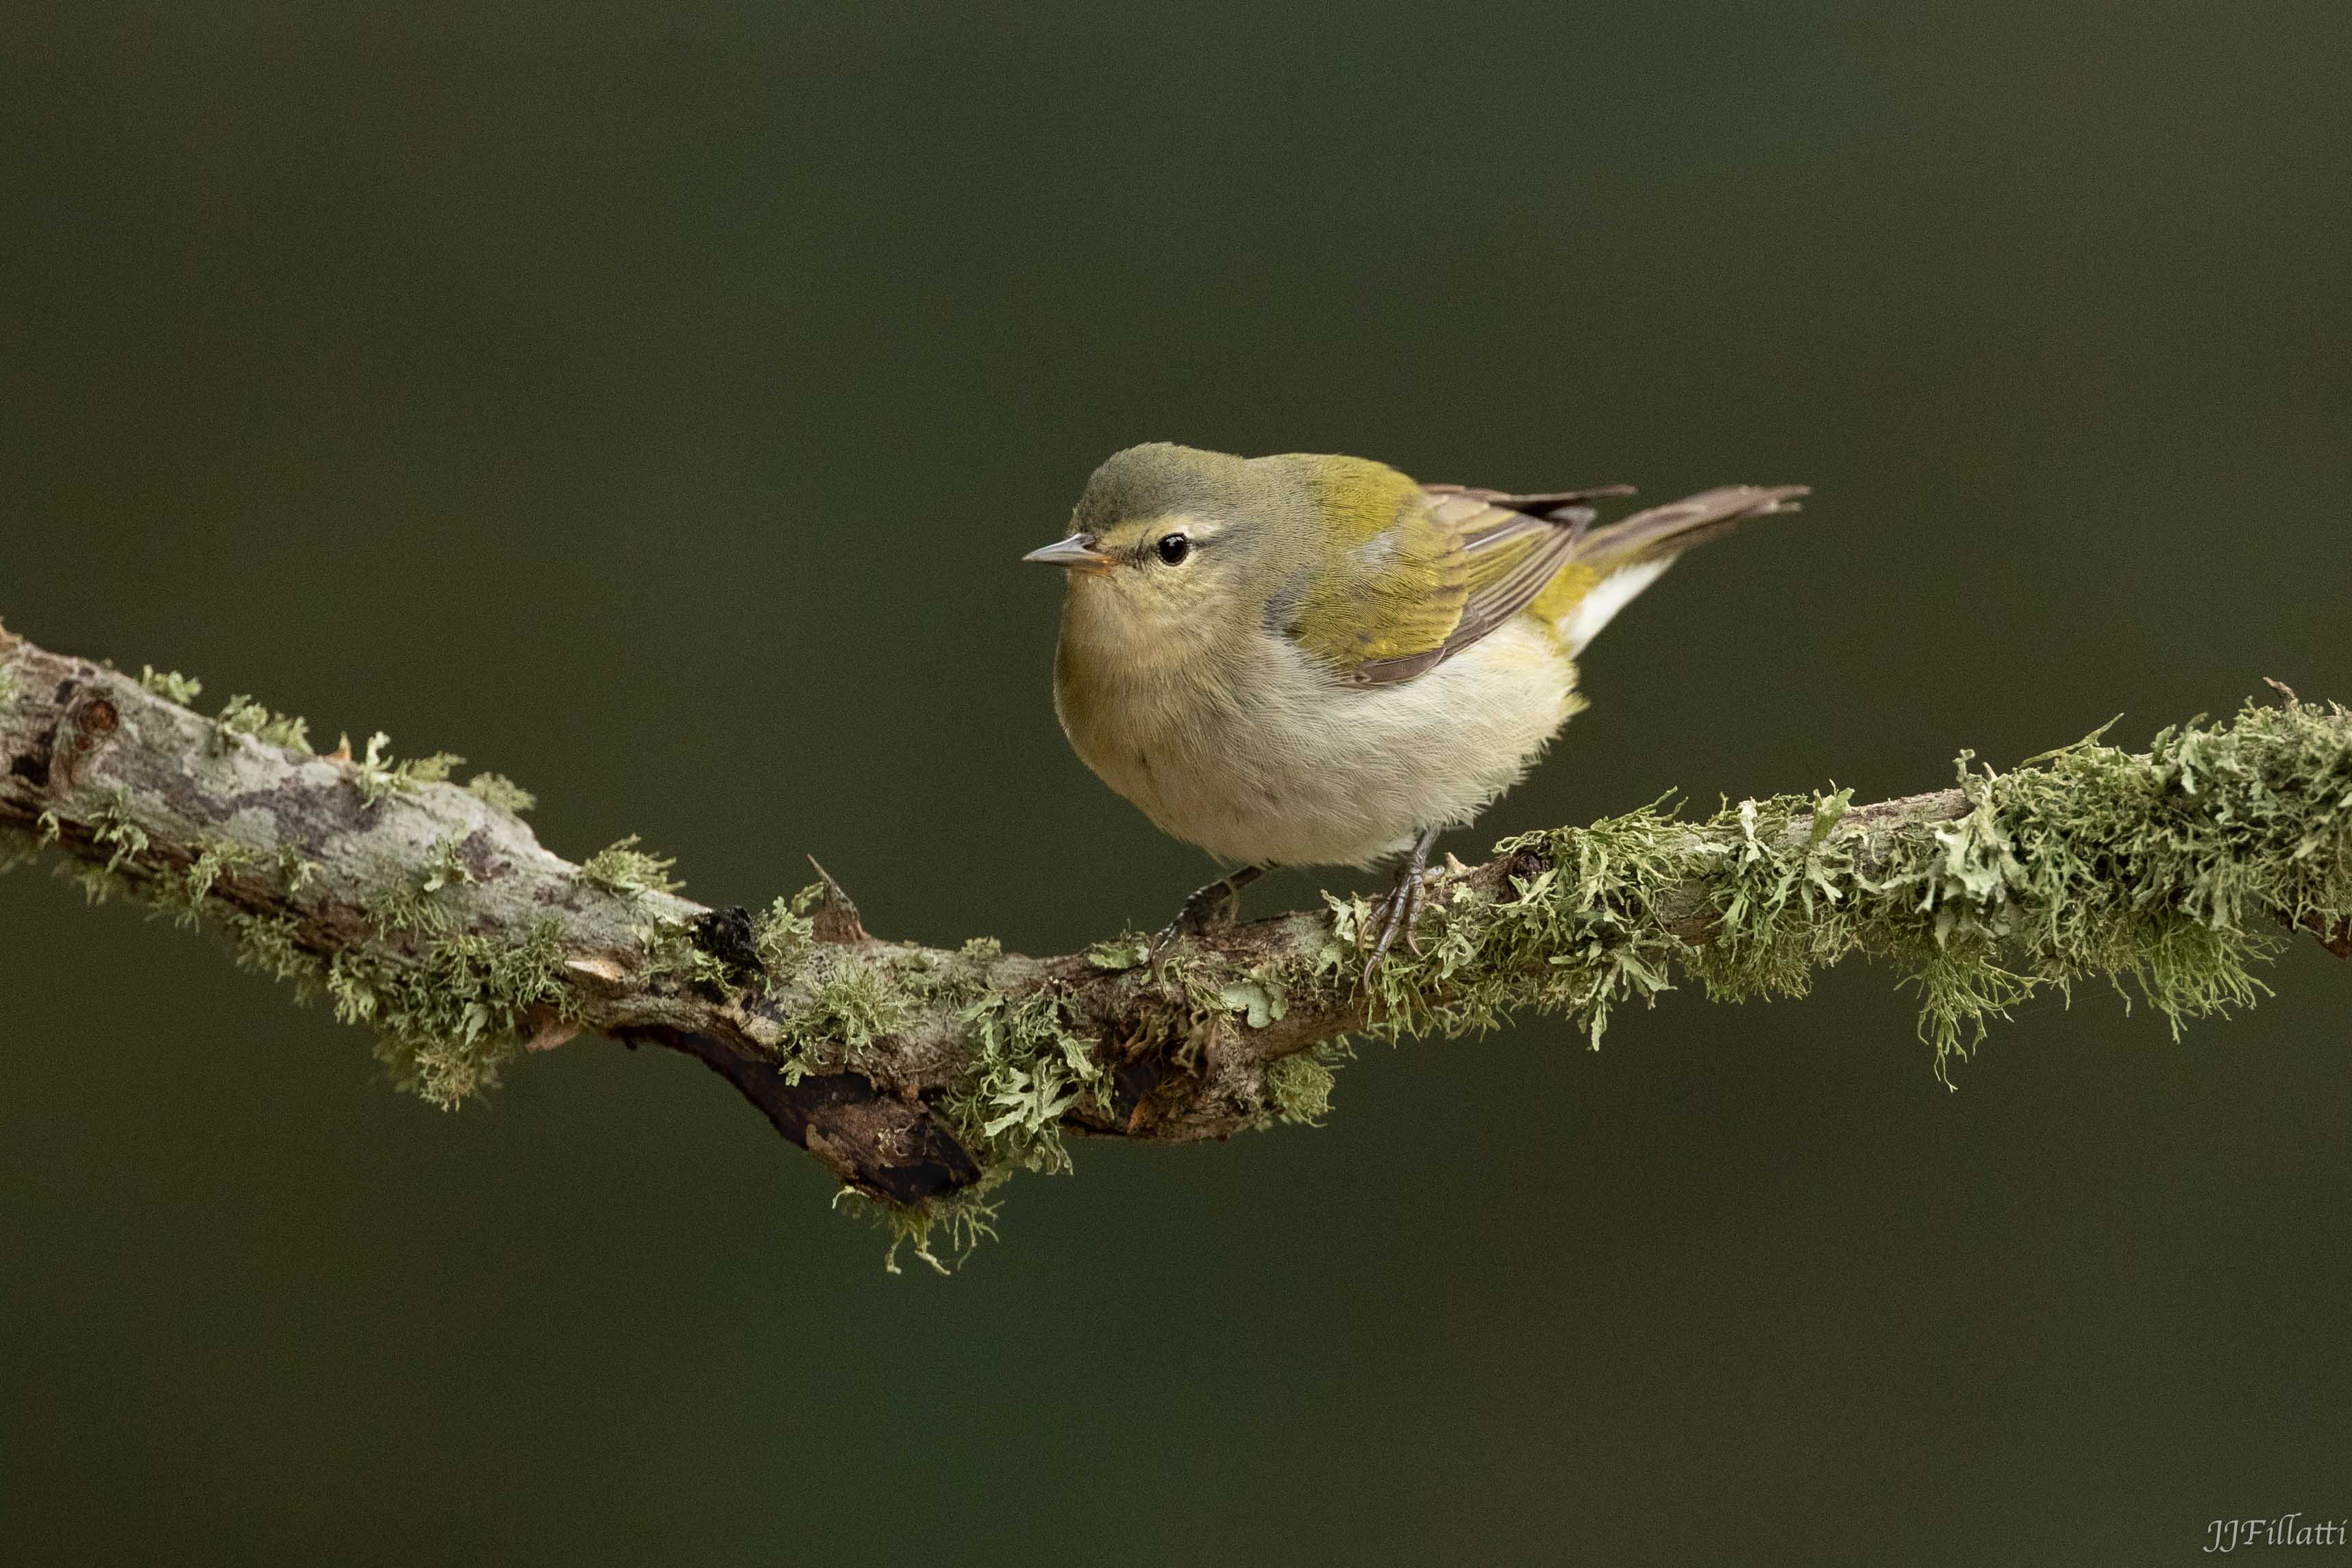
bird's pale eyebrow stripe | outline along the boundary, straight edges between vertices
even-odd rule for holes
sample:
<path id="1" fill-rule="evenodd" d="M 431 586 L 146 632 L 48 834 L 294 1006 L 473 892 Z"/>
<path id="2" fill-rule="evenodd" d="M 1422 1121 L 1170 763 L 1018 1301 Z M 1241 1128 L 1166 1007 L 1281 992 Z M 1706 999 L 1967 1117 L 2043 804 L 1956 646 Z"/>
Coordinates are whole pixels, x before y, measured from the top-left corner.
<path id="1" fill-rule="evenodd" d="M 1225 523 L 1182 514 L 1173 514 L 1121 523 L 1097 538 L 1098 548 L 1139 560 L 1151 555 L 1160 539 L 1172 533 L 1181 533 L 1196 547 L 1213 539 L 1224 529 Z"/>

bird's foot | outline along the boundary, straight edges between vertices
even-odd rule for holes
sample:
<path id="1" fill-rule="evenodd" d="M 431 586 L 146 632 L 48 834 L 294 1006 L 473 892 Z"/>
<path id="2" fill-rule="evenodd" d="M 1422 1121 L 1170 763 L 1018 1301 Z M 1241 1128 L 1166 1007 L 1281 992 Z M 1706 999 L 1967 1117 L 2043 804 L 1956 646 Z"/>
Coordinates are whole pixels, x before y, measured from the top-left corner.
<path id="1" fill-rule="evenodd" d="M 1370 927 L 1359 930 L 1359 951 L 1362 950 L 1366 930 L 1376 933 L 1360 977 L 1368 984 L 1402 932 L 1409 952 L 1420 955 L 1416 925 L 1425 901 L 1425 869 L 1408 867 L 1393 886 L 1373 908 Z"/>
<path id="2" fill-rule="evenodd" d="M 1401 933 L 1409 951 L 1418 956 L 1421 952 L 1417 933 L 1417 922 L 1426 904 L 1427 860 L 1439 831 L 1432 828 L 1422 834 L 1390 893 L 1374 907 L 1372 926 L 1378 933 L 1361 972 L 1361 980 L 1367 985 Z M 1362 946 L 1365 928 L 1358 928 L 1359 949 Z"/>
<path id="3" fill-rule="evenodd" d="M 1196 890 L 1187 897 L 1175 917 L 1150 939 L 1149 959 L 1153 976 L 1158 977 L 1163 954 L 1181 937 L 1202 936 L 1237 920 L 1242 891 L 1264 873 L 1265 868 L 1253 865 L 1243 867 Z"/>

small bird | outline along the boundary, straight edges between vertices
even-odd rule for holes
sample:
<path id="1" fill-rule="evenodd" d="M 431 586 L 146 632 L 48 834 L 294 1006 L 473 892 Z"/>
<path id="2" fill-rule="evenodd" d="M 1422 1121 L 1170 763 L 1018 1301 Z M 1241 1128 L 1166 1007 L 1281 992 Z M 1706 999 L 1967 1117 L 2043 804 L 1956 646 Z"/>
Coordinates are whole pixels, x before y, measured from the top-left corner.
<path id="1" fill-rule="evenodd" d="M 1235 915 L 1242 888 L 1276 865 L 1365 865 L 1401 852 L 1408 857 L 1381 911 L 1368 975 L 1401 931 L 1413 951 L 1430 851 L 1442 830 L 1465 824 L 1517 781 L 1582 702 L 1574 660 L 1613 617 L 1687 549 L 1750 518 L 1794 508 L 1806 486 L 1720 487 L 1598 528 L 1592 500 L 1632 493 L 1625 486 L 1528 495 L 1418 482 L 1379 462 L 1344 455 L 1291 454 L 1248 458 L 1153 442 L 1117 452 L 1094 473 L 1073 514 L 1073 534 L 1023 559 L 1067 569 L 1055 677 L 1055 712 L 1078 758 L 1165 831 L 1237 868 L 1193 894 L 1154 946 Z"/>

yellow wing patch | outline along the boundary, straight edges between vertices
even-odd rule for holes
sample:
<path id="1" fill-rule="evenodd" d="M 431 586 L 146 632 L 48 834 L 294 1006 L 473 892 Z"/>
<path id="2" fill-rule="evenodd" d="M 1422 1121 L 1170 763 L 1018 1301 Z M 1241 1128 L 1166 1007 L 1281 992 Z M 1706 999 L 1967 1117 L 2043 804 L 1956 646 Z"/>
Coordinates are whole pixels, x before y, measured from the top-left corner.
<path id="1" fill-rule="evenodd" d="M 1350 459 L 1335 461 L 1318 479 L 1323 558 L 1296 608 L 1289 629 L 1303 647 L 1365 680 L 1405 679 L 1444 658 L 1462 635 L 1473 640 L 1493 627 L 1486 614 L 1507 602 L 1513 614 L 1542 584 L 1525 574 L 1543 565 L 1530 552 L 1557 549 L 1564 528 L 1468 493 L 1424 490 L 1391 468 Z"/>
<path id="2" fill-rule="evenodd" d="M 1580 602 L 1601 580 L 1601 573 L 1589 564 L 1572 559 L 1563 566 L 1530 603 L 1528 609 L 1538 619 L 1555 626 L 1567 619 Z"/>
<path id="3" fill-rule="evenodd" d="M 1346 544 L 1360 545 L 1393 531 L 1419 509 L 1425 495 L 1413 480 L 1387 465 L 1366 459 L 1335 455 L 1312 459 L 1315 465 L 1309 483 L 1320 522 L 1327 534 Z"/>
<path id="4" fill-rule="evenodd" d="M 1370 661 L 1410 656 L 1439 646 L 1459 621 L 1468 587 L 1463 580 L 1454 541 L 1432 522 L 1421 489 L 1410 478 L 1383 465 L 1355 458 L 1318 458 L 1307 486 L 1313 557 L 1300 594 L 1289 615 L 1288 631 L 1303 648 L 1341 669 L 1352 670 Z"/>

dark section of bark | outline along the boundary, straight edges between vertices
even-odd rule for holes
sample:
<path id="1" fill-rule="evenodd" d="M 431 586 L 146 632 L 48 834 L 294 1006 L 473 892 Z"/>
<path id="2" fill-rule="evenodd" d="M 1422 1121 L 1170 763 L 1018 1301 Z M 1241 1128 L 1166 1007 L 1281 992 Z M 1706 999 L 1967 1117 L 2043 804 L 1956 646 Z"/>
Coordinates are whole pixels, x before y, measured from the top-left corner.
<path id="1" fill-rule="evenodd" d="M 691 922 L 689 928 L 698 946 L 726 966 L 737 978 L 765 973 L 756 946 L 752 922 L 747 909 L 740 904 L 709 910 Z"/>
<path id="2" fill-rule="evenodd" d="M 972 1157 L 921 1103 L 885 1094 L 856 1071 L 808 1076 L 794 1085 L 772 1061 L 746 1056 L 728 1042 L 711 1036 L 671 1030 L 630 1030 L 623 1038 L 656 1043 L 695 1057 L 719 1075 L 761 1112 L 782 1136 L 810 1151 L 850 1186 L 901 1204 L 913 1204 L 971 1185 L 982 1173 Z"/>
<path id="3" fill-rule="evenodd" d="M 2323 947 L 2340 959 L 2352 960 L 2352 924 L 2347 924 L 2331 932 L 2325 928 L 2315 917 L 2305 920 L 2302 927 L 2315 937 Z"/>

